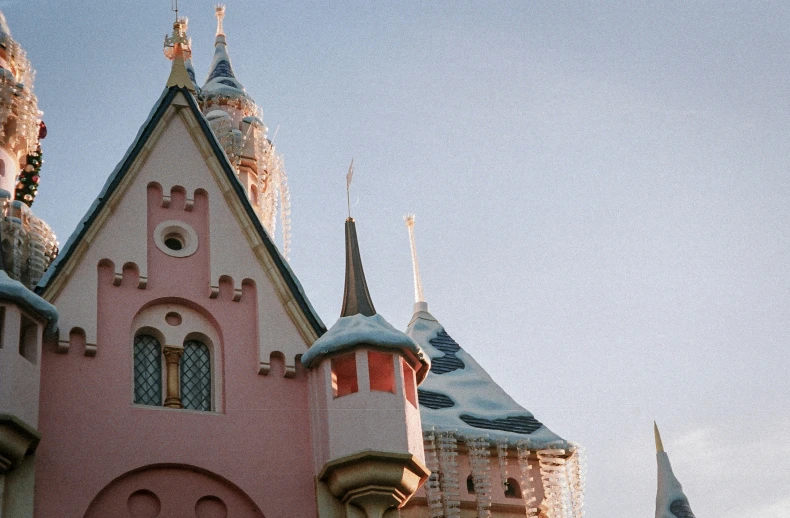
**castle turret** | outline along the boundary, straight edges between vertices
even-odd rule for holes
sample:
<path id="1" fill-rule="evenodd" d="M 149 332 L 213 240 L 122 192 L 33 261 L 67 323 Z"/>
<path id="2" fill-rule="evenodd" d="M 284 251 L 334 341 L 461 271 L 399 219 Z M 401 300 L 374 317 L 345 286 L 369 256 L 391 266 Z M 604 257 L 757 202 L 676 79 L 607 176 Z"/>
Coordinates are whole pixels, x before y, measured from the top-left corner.
<path id="1" fill-rule="evenodd" d="M 56 255 L 58 243 L 53 232 L 45 222 L 34 215 L 30 208 L 37 194 L 40 178 L 40 172 L 43 161 L 40 142 L 46 135 L 46 127 L 41 120 L 33 87 L 34 72 L 22 48 L 12 37 L 4 16 L 0 11 L 0 211 L 2 218 L 2 248 L 5 255 L 6 271 L 12 279 L 20 280 L 25 286 L 32 289 Z"/>
<path id="2" fill-rule="evenodd" d="M 346 219 L 346 277 L 342 316 L 302 357 L 302 363 L 309 369 L 316 476 L 341 503 L 361 508 L 367 518 L 381 518 L 386 510 L 402 507 L 430 474 L 425 466 L 420 415 L 417 405 L 416 386 L 422 382 L 431 364 L 416 343 L 377 314 L 368 290 L 360 257 L 354 220 Z"/>
<path id="3" fill-rule="evenodd" d="M 248 94 L 234 72 L 228 51 L 223 22 L 226 10 L 224 5 L 218 5 L 215 11 L 217 22 L 214 54 L 206 81 L 200 91 L 201 109 L 235 169 L 253 207 L 270 236 L 274 237 L 278 213 L 281 221 L 282 250 L 284 257 L 288 258 L 290 245 L 290 200 L 282 156 L 277 153 L 274 144 L 267 136 L 267 129 L 263 122 L 262 111 Z"/>
<path id="4" fill-rule="evenodd" d="M 10 278 L 2 267 L 2 254 L 0 254 L 0 489 L 13 496 L 0 499 L 0 516 L 33 516 L 33 489 L 34 454 L 40 438 L 38 431 L 41 347 L 45 332 L 53 330 L 57 323 L 57 312 L 55 308 L 17 281 Z"/>
<path id="5" fill-rule="evenodd" d="M 655 518 L 695 518 L 690 506 L 689 502 L 683 491 L 681 484 L 674 475 L 668 456 L 664 449 L 660 434 L 656 424 L 654 422 L 654 430 L 657 453 L 657 464 L 658 468 L 656 506 Z"/>

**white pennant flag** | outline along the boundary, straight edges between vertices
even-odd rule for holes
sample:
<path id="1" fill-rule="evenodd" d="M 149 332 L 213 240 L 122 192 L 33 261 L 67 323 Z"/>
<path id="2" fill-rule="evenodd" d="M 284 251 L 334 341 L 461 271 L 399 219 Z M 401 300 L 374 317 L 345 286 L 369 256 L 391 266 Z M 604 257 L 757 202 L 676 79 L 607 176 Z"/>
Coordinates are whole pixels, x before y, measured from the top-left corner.
<path id="1" fill-rule="evenodd" d="M 348 188 L 349 190 L 353 175 L 353 157 L 352 159 L 348 170 L 347 177 L 347 190 Z"/>

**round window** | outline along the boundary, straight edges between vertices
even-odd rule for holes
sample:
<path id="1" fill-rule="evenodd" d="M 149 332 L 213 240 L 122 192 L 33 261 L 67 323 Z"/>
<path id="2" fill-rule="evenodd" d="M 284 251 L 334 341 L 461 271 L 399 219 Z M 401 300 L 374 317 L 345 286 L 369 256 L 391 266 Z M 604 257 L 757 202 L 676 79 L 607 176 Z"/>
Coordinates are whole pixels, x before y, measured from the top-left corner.
<path id="1" fill-rule="evenodd" d="M 154 231 L 154 240 L 158 248 L 164 253 L 173 257 L 186 257 L 191 255 L 197 250 L 198 244 L 198 239 L 197 234 L 193 228 L 185 223 L 173 220 L 161 222 Z"/>

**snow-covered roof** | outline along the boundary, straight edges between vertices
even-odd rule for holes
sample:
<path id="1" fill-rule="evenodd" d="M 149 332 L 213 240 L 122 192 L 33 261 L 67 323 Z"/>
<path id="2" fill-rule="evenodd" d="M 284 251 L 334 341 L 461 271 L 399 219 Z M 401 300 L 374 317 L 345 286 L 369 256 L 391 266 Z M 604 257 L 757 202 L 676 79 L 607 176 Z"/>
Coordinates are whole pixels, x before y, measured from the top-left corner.
<path id="1" fill-rule="evenodd" d="M 7 41 L 12 38 L 10 29 L 7 23 L 4 13 L 0 10 L 0 44 L 5 45 Z"/>
<path id="2" fill-rule="evenodd" d="M 0 300 L 7 301 L 15 303 L 24 309 L 35 314 L 47 322 L 49 331 L 56 329 L 58 318 L 58 311 L 54 306 L 27 288 L 20 282 L 9 277 L 5 271 L 0 270 Z"/>
<path id="3" fill-rule="evenodd" d="M 430 364 L 419 345 L 406 334 L 395 328 L 377 313 L 368 316 L 358 313 L 351 316 L 340 317 L 336 323 L 322 336 L 316 340 L 307 352 L 301 358 L 302 363 L 308 368 L 318 363 L 324 357 L 350 350 L 357 346 L 364 345 L 382 349 L 397 351 L 406 351 L 412 354 L 422 361 L 426 367 L 426 372 Z"/>
<path id="4" fill-rule="evenodd" d="M 427 304 L 414 314 L 406 333 L 419 344 L 430 358 L 432 365 L 429 373 L 418 389 L 418 399 L 420 404 L 422 424 L 425 429 L 455 430 L 464 437 L 473 437 L 487 435 L 492 438 L 504 437 L 517 441 L 524 440 L 532 450 L 550 447 L 568 448 L 568 443 L 539 422 L 530 412 L 515 402 L 459 344 L 453 340 L 440 323 L 427 310 Z"/>
<path id="5" fill-rule="evenodd" d="M 695 518 L 690 506 L 689 502 L 683 491 L 682 486 L 674 474 L 667 454 L 663 449 L 657 426 L 655 428 L 657 451 L 657 467 L 658 471 L 657 482 L 656 511 L 655 518 Z"/>
<path id="6" fill-rule="evenodd" d="M 302 312 L 318 336 L 325 332 L 325 326 L 307 298 L 301 285 L 288 264 L 264 228 L 251 205 L 244 189 L 226 155 L 200 110 L 192 94 L 186 88 L 173 86 L 165 89 L 124 156 L 110 175 L 96 200 L 92 204 L 58 255 L 39 282 L 36 288 L 36 293 L 43 293 L 47 286 L 57 277 L 100 212 L 106 202 L 119 185 L 171 103 L 180 92 L 187 101 L 189 109 L 196 118 L 218 161 L 248 216 L 251 224 L 256 230 Z"/>
<path id="7" fill-rule="evenodd" d="M 206 81 L 201 90 L 201 94 L 207 98 L 219 97 L 233 99 L 243 99 L 252 102 L 242 85 L 235 76 L 227 49 L 226 39 L 224 34 L 218 34 L 216 37 L 214 54 Z"/>

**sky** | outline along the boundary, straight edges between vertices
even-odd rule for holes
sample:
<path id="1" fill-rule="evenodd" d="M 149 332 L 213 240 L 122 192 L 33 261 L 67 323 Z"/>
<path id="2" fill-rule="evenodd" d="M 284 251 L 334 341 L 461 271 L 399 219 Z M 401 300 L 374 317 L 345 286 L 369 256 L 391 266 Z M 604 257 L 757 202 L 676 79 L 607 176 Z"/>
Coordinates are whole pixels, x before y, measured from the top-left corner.
<path id="1" fill-rule="evenodd" d="M 352 156 L 356 167 L 351 196 L 368 283 L 378 312 L 402 330 L 411 318 L 413 298 L 409 244 L 403 214 L 416 212 L 416 238 L 426 302 L 450 334 L 519 402 L 556 433 L 585 447 L 587 455 L 586 515 L 629 518 L 654 514 L 656 470 L 652 426 L 656 418 L 675 470 L 697 516 L 770 518 L 790 516 L 790 363 L 786 351 L 790 336 L 790 185 L 788 139 L 790 132 L 790 4 L 779 2 L 475 2 L 438 0 L 431 2 L 270 2 L 230 0 L 224 26 L 235 73 L 260 107 L 288 172 L 293 214 L 291 266 L 327 326 L 340 315 L 344 269 L 345 174 Z M 169 0 L 105 2 L 0 1 L 14 35 L 37 70 L 35 89 L 50 133 L 43 143 L 44 167 L 34 213 L 48 221 L 64 243 L 135 136 L 164 87 L 170 69 L 161 44 L 173 21 Z M 180 0 L 181 13 L 189 17 L 195 68 L 202 84 L 213 50 L 215 23 L 211 1 Z"/>

